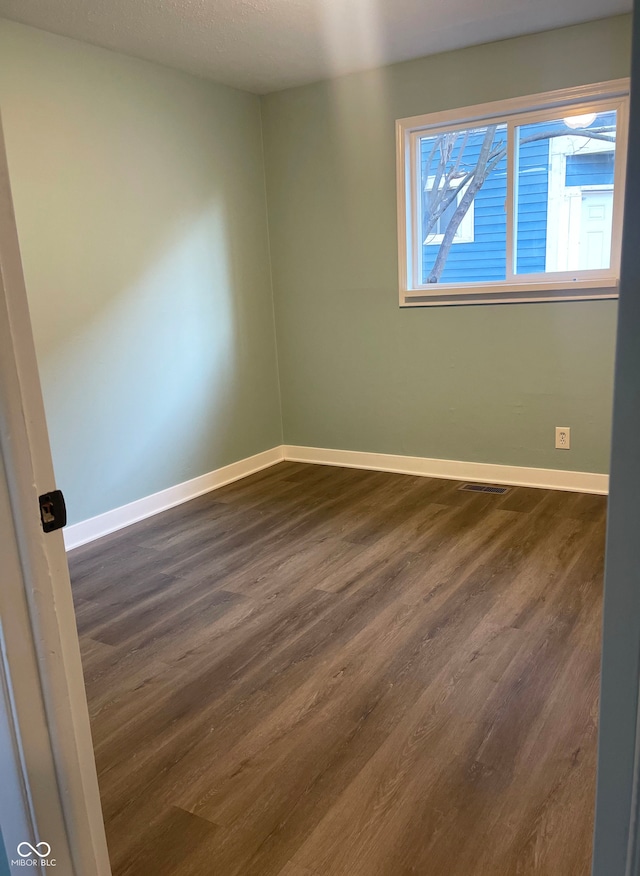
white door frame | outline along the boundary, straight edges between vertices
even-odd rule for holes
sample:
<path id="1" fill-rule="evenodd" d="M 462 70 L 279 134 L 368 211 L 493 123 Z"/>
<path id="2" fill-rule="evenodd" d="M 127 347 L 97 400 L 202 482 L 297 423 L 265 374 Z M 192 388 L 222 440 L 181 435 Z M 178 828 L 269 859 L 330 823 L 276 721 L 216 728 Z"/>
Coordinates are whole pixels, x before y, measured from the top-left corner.
<path id="1" fill-rule="evenodd" d="M 22 763 L 22 777 L 34 835 L 23 839 L 48 842 L 64 876 L 111 876 L 107 851 L 72 597 L 62 532 L 44 534 L 40 522 L 38 496 L 56 488 L 17 236 L 0 117 L 0 464 L 0 512 L 2 559 L 2 583 L 0 601 L 1 670 L 8 681 L 10 711 L 16 743 Z M 14 849 L 6 848 L 10 859 L 16 857 Z M 5 500 L 5 520 L 1 519 L 3 496 Z"/>

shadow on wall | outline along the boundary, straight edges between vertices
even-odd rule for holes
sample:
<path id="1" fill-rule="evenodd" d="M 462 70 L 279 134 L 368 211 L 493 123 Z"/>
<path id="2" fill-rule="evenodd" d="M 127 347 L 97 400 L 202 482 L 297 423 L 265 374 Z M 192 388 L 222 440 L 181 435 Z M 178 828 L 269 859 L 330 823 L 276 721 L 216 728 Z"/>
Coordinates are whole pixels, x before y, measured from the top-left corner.
<path id="1" fill-rule="evenodd" d="M 70 523 L 83 520 L 279 444 L 282 440 L 270 277 L 259 100 L 254 96 L 94 47 L 0 20 L 0 95 L 18 228 L 57 481 L 67 498 Z"/>
<path id="2" fill-rule="evenodd" d="M 134 483 L 144 495 L 156 490 L 170 472 L 174 483 L 219 466 L 218 460 L 233 458 L 235 430 L 234 402 L 241 390 L 240 325 L 236 308 L 224 209 L 220 204 L 192 221 L 151 259 L 147 270 L 126 289 L 108 298 L 65 340 L 44 354 L 43 385 L 51 424 L 69 424 L 63 435 L 51 430 L 55 460 L 71 459 L 84 476 L 76 486 L 83 494 L 99 491 L 103 498 L 95 507 L 120 505 Z M 68 495 L 69 503 L 91 508 L 88 495 Z"/>

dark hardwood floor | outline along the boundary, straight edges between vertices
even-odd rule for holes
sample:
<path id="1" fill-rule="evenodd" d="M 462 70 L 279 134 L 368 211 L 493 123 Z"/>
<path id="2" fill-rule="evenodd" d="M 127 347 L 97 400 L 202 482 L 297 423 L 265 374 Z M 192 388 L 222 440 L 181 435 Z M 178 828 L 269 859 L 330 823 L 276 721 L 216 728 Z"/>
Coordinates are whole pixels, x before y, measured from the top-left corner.
<path id="1" fill-rule="evenodd" d="M 530 876 L 588 876 L 594 799 L 605 498 L 516 487 L 504 496 L 461 493 L 456 482 L 327 467 L 284 463 L 70 553 L 70 563 L 106 826 L 115 876 Z"/>

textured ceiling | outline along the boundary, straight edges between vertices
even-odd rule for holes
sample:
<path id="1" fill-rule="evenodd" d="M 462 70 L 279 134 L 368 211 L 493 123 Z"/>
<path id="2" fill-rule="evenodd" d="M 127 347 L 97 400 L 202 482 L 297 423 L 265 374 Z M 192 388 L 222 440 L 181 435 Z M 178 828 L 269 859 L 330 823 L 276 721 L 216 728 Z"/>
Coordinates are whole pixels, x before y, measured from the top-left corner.
<path id="1" fill-rule="evenodd" d="M 604 17 L 631 10 L 631 0 L 0 0 L 0 16 L 177 68 L 244 89 L 262 93 L 358 70 L 470 45 Z"/>

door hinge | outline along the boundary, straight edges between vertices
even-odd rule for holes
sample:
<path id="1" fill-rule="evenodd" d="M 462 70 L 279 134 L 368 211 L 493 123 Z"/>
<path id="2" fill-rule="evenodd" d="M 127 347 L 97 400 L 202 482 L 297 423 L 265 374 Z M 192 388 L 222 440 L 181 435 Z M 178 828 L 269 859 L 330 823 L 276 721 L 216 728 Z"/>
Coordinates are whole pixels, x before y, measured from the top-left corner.
<path id="1" fill-rule="evenodd" d="M 63 528 L 67 522 L 66 506 L 63 494 L 59 489 L 51 492 L 44 494 L 39 497 L 40 514 L 43 530 L 46 533 L 54 531 Z"/>

